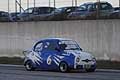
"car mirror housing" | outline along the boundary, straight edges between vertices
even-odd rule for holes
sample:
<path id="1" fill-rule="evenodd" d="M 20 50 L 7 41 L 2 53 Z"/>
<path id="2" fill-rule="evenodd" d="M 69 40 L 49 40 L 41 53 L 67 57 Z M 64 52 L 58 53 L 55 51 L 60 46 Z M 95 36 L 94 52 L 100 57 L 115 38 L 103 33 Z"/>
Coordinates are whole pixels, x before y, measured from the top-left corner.
<path id="1" fill-rule="evenodd" d="M 81 51 L 84 51 L 82 50 L 84 49 L 80 48 Z"/>

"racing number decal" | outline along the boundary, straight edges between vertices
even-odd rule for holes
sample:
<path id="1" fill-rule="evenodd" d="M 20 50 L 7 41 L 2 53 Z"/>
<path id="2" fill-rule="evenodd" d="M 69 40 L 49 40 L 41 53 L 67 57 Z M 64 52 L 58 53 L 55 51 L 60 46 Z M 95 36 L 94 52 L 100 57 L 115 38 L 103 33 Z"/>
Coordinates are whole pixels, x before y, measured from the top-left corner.
<path id="1" fill-rule="evenodd" d="M 51 65 L 52 59 L 51 60 L 51 56 L 52 55 L 48 56 L 47 60 L 47 64 L 50 65 Z"/>

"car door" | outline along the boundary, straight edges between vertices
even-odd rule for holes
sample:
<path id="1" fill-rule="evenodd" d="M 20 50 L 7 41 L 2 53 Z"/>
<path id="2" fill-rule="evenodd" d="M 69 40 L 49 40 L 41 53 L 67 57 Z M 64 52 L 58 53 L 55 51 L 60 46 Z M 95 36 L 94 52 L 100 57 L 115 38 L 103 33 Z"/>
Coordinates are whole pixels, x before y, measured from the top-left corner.
<path id="1" fill-rule="evenodd" d="M 57 52 L 57 50 L 55 50 L 56 46 L 56 43 L 53 41 L 47 41 L 45 42 L 44 43 L 44 47 L 43 45 L 44 48 L 42 52 L 41 56 L 43 59 L 43 64 L 41 64 L 45 67 L 42 69 L 49 70 L 56 69 L 57 67 L 54 61 L 54 57 Z"/>
<path id="2" fill-rule="evenodd" d="M 110 14 L 113 10 L 112 6 L 108 3 L 101 3 L 100 6 L 100 17 L 104 18 L 108 18 Z"/>
<path id="3" fill-rule="evenodd" d="M 33 48 L 35 58 L 34 56 L 33 59 L 34 57 L 34 62 L 35 62 L 37 67 L 39 68 L 43 68 L 44 67 L 43 64 L 44 61 L 43 60 L 42 54 L 43 50 L 43 44 L 44 46 L 43 42 L 37 42 Z"/>

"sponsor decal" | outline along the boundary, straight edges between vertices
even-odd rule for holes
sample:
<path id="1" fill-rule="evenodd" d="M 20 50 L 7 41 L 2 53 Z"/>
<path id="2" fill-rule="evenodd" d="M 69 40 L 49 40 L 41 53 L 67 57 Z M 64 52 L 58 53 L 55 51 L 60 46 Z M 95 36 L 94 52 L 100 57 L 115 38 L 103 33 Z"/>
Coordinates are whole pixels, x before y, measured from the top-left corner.
<path id="1" fill-rule="evenodd" d="M 32 60 L 34 64 L 35 63 L 36 63 L 40 65 L 40 63 L 43 63 L 42 59 L 43 60 L 40 56 L 38 56 L 40 55 L 34 52 L 31 52 L 28 56 L 28 58 Z"/>

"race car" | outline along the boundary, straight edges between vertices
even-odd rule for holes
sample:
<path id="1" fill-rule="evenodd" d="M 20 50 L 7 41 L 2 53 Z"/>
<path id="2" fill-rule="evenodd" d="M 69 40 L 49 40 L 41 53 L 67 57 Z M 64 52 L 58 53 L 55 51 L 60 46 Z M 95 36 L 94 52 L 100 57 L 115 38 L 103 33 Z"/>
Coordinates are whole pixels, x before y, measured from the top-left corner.
<path id="1" fill-rule="evenodd" d="M 25 56 L 24 65 L 26 69 L 26 70 L 30 71 L 38 69 L 43 70 L 56 70 L 62 72 L 67 72 L 71 70 L 78 70 L 82 69 L 88 72 L 94 72 L 96 68 L 96 60 L 94 56 L 89 53 L 83 51 L 77 43 L 76 41 L 70 39 L 56 38 L 49 38 L 47 39 L 43 39 L 36 42 L 32 49 L 33 50 L 29 50 L 24 52 Z"/>

